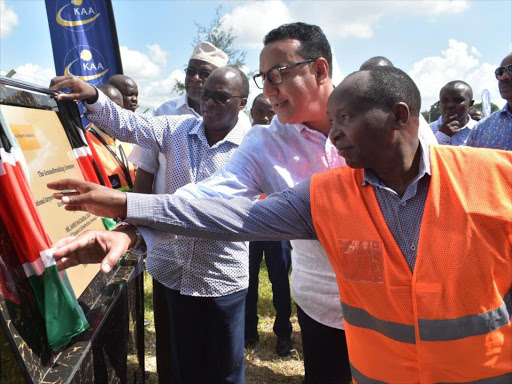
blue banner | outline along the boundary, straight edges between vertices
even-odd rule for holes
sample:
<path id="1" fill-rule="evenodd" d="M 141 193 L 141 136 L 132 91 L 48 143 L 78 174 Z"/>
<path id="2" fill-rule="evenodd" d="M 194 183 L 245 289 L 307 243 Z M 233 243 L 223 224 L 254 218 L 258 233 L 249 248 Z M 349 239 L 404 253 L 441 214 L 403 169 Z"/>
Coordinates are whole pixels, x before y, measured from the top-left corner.
<path id="1" fill-rule="evenodd" d="M 115 74 L 122 74 L 122 66 L 111 2 L 110 0 L 45 0 L 54 57 L 56 75 L 74 75 L 93 85 L 99 85 L 107 82 L 110 77 Z"/>

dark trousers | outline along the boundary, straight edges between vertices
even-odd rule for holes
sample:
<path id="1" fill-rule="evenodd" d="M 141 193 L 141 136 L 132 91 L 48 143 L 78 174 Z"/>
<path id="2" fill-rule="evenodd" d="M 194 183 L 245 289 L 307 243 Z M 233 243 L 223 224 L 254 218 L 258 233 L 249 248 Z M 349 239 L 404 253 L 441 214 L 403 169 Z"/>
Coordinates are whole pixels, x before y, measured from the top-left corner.
<path id="1" fill-rule="evenodd" d="M 160 384 L 167 384 L 171 383 L 171 348 L 170 344 L 171 340 L 170 333 L 170 318 L 166 295 L 167 288 L 156 280 L 153 278 L 153 297 L 154 319 L 156 346 L 156 358 L 158 379 Z"/>
<path id="2" fill-rule="evenodd" d="M 344 330 L 329 327 L 314 320 L 310 317 L 297 305 L 297 312 L 298 320 L 301 328 L 301 332 L 305 370 L 305 384 L 341 384 L 350 383 L 351 377 L 345 334 Z"/>
<path id="3" fill-rule="evenodd" d="M 257 333 L 258 318 L 257 313 L 258 296 L 259 274 L 263 253 L 265 254 L 265 261 L 270 281 L 272 286 L 273 298 L 273 305 L 276 311 L 276 315 L 273 328 L 274 333 L 279 337 L 290 337 L 292 330 L 292 326 L 290 321 L 291 309 L 290 288 L 288 275 L 291 263 L 291 253 L 286 243 L 279 241 L 266 241 L 264 242 L 251 242 L 249 248 L 249 286 L 247 295 L 245 315 L 245 334 L 246 338 L 256 337 Z"/>
<path id="4" fill-rule="evenodd" d="M 244 319 L 246 290 L 220 297 L 197 297 L 181 295 L 177 290 L 166 289 L 167 300 L 169 307 L 171 330 L 171 356 L 172 384 L 223 384 L 227 383 L 240 384 L 245 384 L 244 361 Z"/>

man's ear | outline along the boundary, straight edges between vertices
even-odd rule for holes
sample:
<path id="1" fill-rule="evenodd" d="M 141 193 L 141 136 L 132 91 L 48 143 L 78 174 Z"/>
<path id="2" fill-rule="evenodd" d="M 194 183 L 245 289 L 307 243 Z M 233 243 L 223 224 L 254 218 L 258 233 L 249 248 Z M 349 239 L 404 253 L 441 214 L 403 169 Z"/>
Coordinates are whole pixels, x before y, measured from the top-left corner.
<path id="1" fill-rule="evenodd" d="M 316 77 L 319 84 L 323 84 L 329 77 L 329 65 L 326 59 L 322 57 L 320 57 L 313 63 L 312 67 L 315 71 Z"/>
<path id="2" fill-rule="evenodd" d="M 240 102 L 239 110 L 243 110 L 245 107 L 247 103 L 247 98 L 242 98 L 241 97 Z"/>
<path id="3" fill-rule="evenodd" d="M 393 121 L 394 123 L 394 129 L 398 130 L 403 128 L 409 121 L 411 113 L 407 104 L 403 102 L 399 102 L 393 106 L 392 111 L 394 119 Z"/>
<path id="4" fill-rule="evenodd" d="M 469 107 L 472 107 L 474 103 L 474 102 L 473 98 L 471 101 L 470 99 Z"/>

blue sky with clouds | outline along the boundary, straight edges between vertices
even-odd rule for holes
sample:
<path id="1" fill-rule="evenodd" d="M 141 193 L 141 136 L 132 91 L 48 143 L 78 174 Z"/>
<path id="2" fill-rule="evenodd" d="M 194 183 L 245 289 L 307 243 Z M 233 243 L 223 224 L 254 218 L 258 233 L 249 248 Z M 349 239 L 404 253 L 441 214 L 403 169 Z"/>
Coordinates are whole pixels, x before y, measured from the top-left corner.
<path id="1" fill-rule="evenodd" d="M 380 55 L 390 58 L 394 64 L 409 73 L 419 86 L 423 99 L 422 109 L 426 109 L 437 100 L 439 90 L 446 82 L 456 79 L 465 80 L 474 88 L 476 102 L 480 101 L 481 92 L 486 88 L 491 92 L 492 101 L 501 106 L 505 102 L 500 98 L 493 70 L 512 49 L 512 1 L 321 1 L 156 1 L 112 0 L 114 9 L 125 74 L 134 78 L 140 86 L 140 104 L 151 106 L 170 98 L 175 79 L 184 79 L 183 71 L 192 49 L 192 40 L 197 30 L 195 23 L 209 25 L 219 4 L 223 5 L 224 25 L 233 29 L 236 48 L 247 50 L 247 70 L 257 70 L 261 42 L 266 32 L 284 22 L 303 21 L 321 26 L 331 42 L 336 59 L 334 80 L 339 82 L 344 76 L 358 69 L 359 65 L 369 57 Z M 0 69 L 4 73 L 13 68 L 24 78 L 46 84 L 54 74 L 53 60 L 44 0 L 0 0 Z M 252 87 L 252 98 L 260 92 Z"/>

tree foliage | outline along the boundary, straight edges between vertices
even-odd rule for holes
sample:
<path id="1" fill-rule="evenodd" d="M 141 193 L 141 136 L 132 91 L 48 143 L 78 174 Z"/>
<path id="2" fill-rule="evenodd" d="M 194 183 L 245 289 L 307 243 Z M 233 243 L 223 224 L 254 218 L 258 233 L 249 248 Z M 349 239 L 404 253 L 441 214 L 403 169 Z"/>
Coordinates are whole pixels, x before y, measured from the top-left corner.
<path id="1" fill-rule="evenodd" d="M 492 113 L 499 110 L 500 109 L 499 106 L 491 102 L 491 113 Z M 482 102 L 478 103 L 475 103 L 473 106 L 473 108 L 477 109 L 482 110 Z"/>
<path id="2" fill-rule="evenodd" d="M 232 28 L 227 29 L 223 26 L 222 13 L 222 5 L 220 5 L 216 8 L 215 15 L 208 26 L 203 26 L 196 22 L 194 22 L 197 28 L 197 35 L 193 38 L 192 45 L 193 46 L 200 42 L 205 41 L 209 42 L 226 53 L 229 58 L 228 65 L 229 65 L 239 68 L 245 65 L 247 51 L 234 48 L 234 42 L 236 37 L 233 33 Z M 177 80 L 172 91 L 181 94 L 185 91 L 185 84 Z"/>

